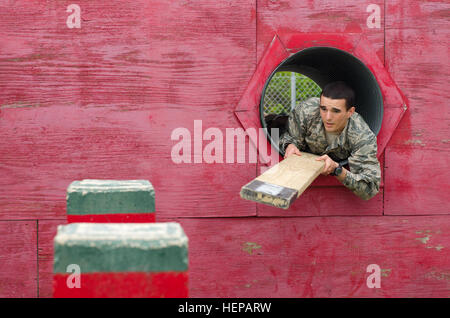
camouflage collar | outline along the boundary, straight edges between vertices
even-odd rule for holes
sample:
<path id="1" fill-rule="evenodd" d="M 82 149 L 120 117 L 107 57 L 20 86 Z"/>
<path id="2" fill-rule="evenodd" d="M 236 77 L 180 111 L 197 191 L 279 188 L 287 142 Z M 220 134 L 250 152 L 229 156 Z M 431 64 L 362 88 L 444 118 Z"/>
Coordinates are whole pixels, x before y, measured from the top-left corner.
<path id="1" fill-rule="evenodd" d="M 350 117 L 346 124 L 346 125 L 343 130 L 339 135 L 332 143 L 332 144 L 327 146 L 324 152 L 324 154 L 326 154 L 334 151 L 337 149 L 341 149 L 344 147 L 346 139 L 347 139 L 347 135 L 349 124 L 349 123 L 352 118 Z M 322 120 L 320 120 L 320 128 L 321 132 L 320 135 L 324 140 L 325 144 L 327 144 L 326 133 Z"/>

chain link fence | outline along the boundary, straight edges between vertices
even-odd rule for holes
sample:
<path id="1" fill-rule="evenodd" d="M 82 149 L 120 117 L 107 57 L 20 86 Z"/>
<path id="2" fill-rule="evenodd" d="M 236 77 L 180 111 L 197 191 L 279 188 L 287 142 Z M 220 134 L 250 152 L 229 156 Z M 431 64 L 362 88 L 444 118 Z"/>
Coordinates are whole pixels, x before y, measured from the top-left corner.
<path id="1" fill-rule="evenodd" d="M 293 72 L 277 72 L 272 78 L 265 91 L 264 102 L 264 115 L 276 114 L 281 115 L 289 114 L 298 102 L 305 100 L 311 97 L 319 97 L 322 89 L 311 79 L 299 73 Z"/>

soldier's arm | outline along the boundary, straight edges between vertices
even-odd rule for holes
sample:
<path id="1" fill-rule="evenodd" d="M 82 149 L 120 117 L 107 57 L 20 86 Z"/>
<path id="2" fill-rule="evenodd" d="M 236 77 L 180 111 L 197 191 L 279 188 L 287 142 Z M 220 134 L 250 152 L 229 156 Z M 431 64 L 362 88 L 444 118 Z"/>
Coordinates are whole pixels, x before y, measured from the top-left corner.
<path id="1" fill-rule="evenodd" d="M 289 144 L 293 144 L 300 150 L 305 149 L 305 139 L 304 139 L 306 131 L 306 115 L 303 110 L 304 110 L 300 102 L 289 115 L 286 132 L 281 136 L 279 143 L 280 150 L 284 152 Z"/>
<path id="2" fill-rule="evenodd" d="M 338 178 L 345 186 L 362 199 L 369 200 L 378 193 L 381 179 L 380 164 L 377 158 L 377 150 L 376 137 L 372 136 L 371 138 L 360 140 L 351 155 L 348 159 L 349 163 L 350 171 L 344 169 L 343 173 Z"/>

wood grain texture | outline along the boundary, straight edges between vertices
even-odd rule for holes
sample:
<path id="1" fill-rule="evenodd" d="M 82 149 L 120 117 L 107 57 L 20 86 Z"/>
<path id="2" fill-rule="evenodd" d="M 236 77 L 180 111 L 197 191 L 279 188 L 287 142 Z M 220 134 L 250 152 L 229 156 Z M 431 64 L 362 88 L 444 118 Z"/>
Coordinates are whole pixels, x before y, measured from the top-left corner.
<path id="1" fill-rule="evenodd" d="M 37 283 L 38 278 L 37 273 L 37 222 L 29 220 L 27 221 L 0 221 L 0 239 L 2 243 L 0 246 L 0 298 L 22 298 L 37 297 L 38 284 Z"/>
<path id="2" fill-rule="evenodd" d="M 367 4 L 351 1 L 290 0 L 188 1 L 76 1 L 82 10 L 82 29 L 67 29 L 67 4 L 59 1 L 19 1 L 0 2 L 0 132 L 0 239 L 0 297 L 51 297 L 53 239 L 57 225 L 65 223 L 65 193 L 70 182 L 84 178 L 148 179 L 155 185 L 157 222 L 172 217 L 181 222 L 190 240 L 190 297 L 449 297 L 449 239 L 448 179 L 449 124 L 446 88 L 449 76 L 449 55 L 448 2 L 417 0 L 370 1 L 381 8 L 381 29 L 366 28 Z M 242 127 L 234 111 L 275 31 L 287 32 L 362 32 L 408 101 L 409 107 L 387 146 L 382 171 L 385 186 L 371 201 L 361 201 L 331 177 L 319 177 L 292 206 L 292 213 L 243 201 L 239 196 L 240 187 L 260 173 L 255 163 L 175 164 L 170 155 L 174 143 L 170 138 L 173 129 L 185 127 L 192 131 L 193 120 L 202 119 L 204 128 L 215 127 L 221 129 Z M 366 288 L 367 264 L 379 264 L 382 270 L 381 289 Z"/>
<path id="3" fill-rule="evenodd" d="M 250 80 L 235 109 L 235 114 L 241 124 L 245 130 L 252 129 L 262 129 L 260 107 L 260 103 L 264 87 L 267 80 L 279 64 L 289 56 L 287 51 L 277 35 L 274 35 L 270 42 L 268 43 L 263 56 L 258 62 L 258 64 Z M 259 161 L 267 163 L 272 162 L 271 157 L 272 151 L 276 151 L 271 145 L 269 140 L 265 141 L 250 135 L 249 136 L 253 144 L 258 150 Z M 260 150 L 263 144 L 270 154 Z"/>
<path id="4" fill-rule="evenodd" d="M 319 156 L 303 152 L 301 156 L 290 156 L 278 164 L 272 167 L 255 179 L 261 181 L 270 183 L 295 189 L 298 191 L 298 195 L 300 195 L 322 171 L 325 162 L 316 160 Z"/>
<path id="5" fill-rule="evenodd" d="M 384 214 L 405 215 L 450 214 L 449 200 L 450 196 L 450 180 L 448 152 L 428 149 L 423 151 L 419 151 L 395 147 L 390 147 L 386 155 L 386 166 L 385 209 Z"/>
<path id="6" fill-rule="evenodd" d="M 189 259 L 189 297 L 383 297 L 448 297 L 450 289 L 449 272 L 449 216 L 394 217 L 375 216 L 371 217 L 326 217 L 218 219 L 178 219 L 190 240 L 189 253 L 197 256 Z M 381 288 L 368 289 L 366 282 L 369 275 L 365 269 L 371 264 L 378 264 L 381 269 Z"/>
<path id="7" fill-rule="evenodd" d="M 384 180 L 384 169 L 381 169 L 381 176 L 380 189 L 379 193 L 370 200 L 366 201 L 360 199 L 338 181 L 335 177 L 319 175 L 296 201 L 290 206 L 289 211 L 284 211 L 269 206 L 257 205 L 257 216 L 278 216 L 282 217 L 287 216 L 329 216 L 372 215 L 383 215 Z M 379 159 L 382 168 L 384 165 L 384 153 Z M 262 165 L 258 165 L 258 172 L 261 173 L 261 168 L 267 168 Z"/>
<path id="8" fill-rule="evenodd" d="M 194 119 L 202 120 L 205 128 L 214 127 L 221 129 L 240 127 L 233 110 L 255 67 L 255 14 L 253 1 L 218 3 L 214 1 L 186 2 L 157 2 L 139 1 L 132 4 L 116 1 L 102 4 L 83 1 L 77 3 L 82 9 L 82 29 L 67 29 L 65 6 L 55 3 L 30 7 L 22 0 L 13 5 L 3 5 L 0 26 L 6 37 L 7 47 L 0 52 L 0 93 L 1 103 L 0 124 L 4 137 L 0 143 L 2 184 L 7 190 L 0 196 L 1 219 L 58 218 L 64 214 L 64 191 L 71 181 L 81 178 L 144 178 L 154 181 L 162 213 L 175 213 L 172 204 L 174 198 L 188 215 L 225 214 L 224 207 L 234 215 L 256 214 L 254 206 L 241 202 L 237 193 L 235 200 L 223 201 L 227 194 L 219 194 L 231 181 L 238 188 L 248 177 L 227 178 L 241 172 L 254 174 L 256 164 L 224 165 L 175 165 L 170 157 L 173 143 L 170 138 L 173 129 L 184 127 L 191 130 Z M 183 176 L 168 183 L 166 175 Z M 200 201 L 205 202 L 205 209 L 197 208 Z M 236 193 L 233 186 L 229 193 Z"/>
<path id="9" fill-rule="evenodd" d="M 69 29 L 65 22 L 70 13 L 66 13 L 67 4 L 42 2 L 31 6 L 27 1 L 17 1 L 13 4 L 4 4 L 2 8 L 2 20 L 1 27 L 9 43 L 15 49 L 2 51 L 2 86 L 6 88 L 2 101 L 3 106 L 23 104 L 38 107 L 76 104 L 85 106 L 98 107 L 114 104 L 120 109 L 134 107 L 147 101 L 160 102 L 164 94 L 151 94 L 152 91 L 166 92 L 164 81 L 151 81 L 157 72 L 162 71 L 164 66 L 157 62 L 157 57 L 162 58 L 163 52 L 157 48 L 158 41 L 152 36 L 162 31 L 163 23 L 158 28 L 158 17 L 152 6 L 147 1 L 137 1 L 132 4 L 116 1 L 101 4 L 88 1 L 76 2 L 81 8 L 82 25 L 80 29 Z M 149 52 L 148 47 L 156 48 Z M 139 36 L 147 33 L 149 36 Z M 14 23 L 19 20 L 23 23 Z"/>
<path id="10" fill-rule="evenodd" d="M 41 108 L 8 110 L 1 119 L 3 131 L 9 141 L 0 142 L 0 152 L 6 154 L 1 157 L 3 177 L 0 181 L 6 190 L 0 197 L 0 206 L 4 212 L 0 218 L 59 218 L 66 215 L 66 189 L 72 181 L 89 178 L 106 179 L 143 179 L 150 180 L 154 186 L 156 195 L 156 209 L 162 213 L 177 213 L 181 208 L 186 216 L 205 215 L 226 215 L 228 210 L 234 215 L 255 214 L 254 207 L 239 199 L 239 188 L 248 180 L 255 176 L 256 163 L 238 163 L 236 157 L 233 164 L 221 163 L 194 163 L 194 153 L 192 149 L 191 163 L 175 164 L 171 157 L 171 149 L 179 140 L 171 141 L 171 132 L 178 128 L 185 128 L 190 131 L 193 142 L 194 119 L 202 119 L 203 132 L 210 127 L 218 128 L 224 134 L 223 149 L 226 149 L 226 142 L 238 142 L 225 139 L 226 128 L 239 127 L 233 114 L 226 116 L 213 115 L 203 118 L 188 109 L 184 110 L 159 110 L 158 116 L 146 111 L 136 111 L 120 112 L 92 109 L 70 107 L 65 110 L 61 108 L 49 112 Z M 205 210 L 198 209 L 199 193 L 203 200 Z M 243 146 L 248 155 L 250 145 L 247 140 Z M 209 141 L 203 141 L 202 151 Z M 223 200 L 224 196 L 228 196 L 231 200 Z M 237 177 L 229 178 L 230 174 Z M 172 175 L 177 178 L 167 178 Z"/>
<path id="11" fill-rule="evenodd" d="M 445 84 L 450 76 L 450 68 L 448 63 L 450 56 L 449 45 L 450 32 L 448 26 L 448 11 L 450 7 L 448 3 L 440 1 L 429 2 L 425 1 L 390 1 L 386 7 L 386 64 L 391 74 L 408 99 L 409 108 L 392 138 L 386 153 L 386 191 L 385 214 L 450 214 L 448 202 L 448 182 L 450 175 L 448 168 L 448 157 L 450 149 L 449 130 L 450 119 L 448 109 L 448 97 L 446 93 Z"/>
<path id="12" fill-rule="evenodd" d="M 414 149 L 421 151 L 428 149 L 441 149 L 447 152 L 450 148 L 448 138 L 448 129 L 450 121 L 447 103 L 448 98 L 444 84 L 450 76 L 450 67 L 448 62 L 450 58 L 450 31 L 448 27 L 448 16 L 449 4 L 444 1 L 413 1 L 407 4 L 403 1 L 390 1 L 387 6 L 386 29 L 386 64 L 391 74 L 408 99 L 409 103 L 409 108 L 392 139 L 390 144 L 398 147 Z"/>
<path id="13" fill-rule="evenodd" d="M 257 31 L 258 57 L 261 57 L 263 43 L 267 43 L 270 39 L 270 34 L 277 32 L 309 32 L 324 33 L 328 32 L 335 33 L 343 32 L 348 33 L 363 33 L 369 40 L 374 47 L 377 55 L 383 62 L 384 58 L 384 1 L 380 0 L 363 3 L 348 0 L 336 2 L 322 1 L 287 0 L 281 1 L 259 0 L 257 4 Z M 380 24 L 380 28 L 368 28 L 366 21 L 370 14 L 366 11 L 369 4 L 374 4 L 379 6 L 381 15 Z"/>
<path id="14" fill-rule="evenodd" d="M 39 292 L 38 296 L 42 298 L 49 298 L 53 296 L 53 269 L 54 247 L 53 240 L 57 232 L 57 226 L 67 224 L 67 220 L 64 219 L 60 220 L 38 220 L 38 233 L 39 237 L 38 244 L 38 256 Z"/>

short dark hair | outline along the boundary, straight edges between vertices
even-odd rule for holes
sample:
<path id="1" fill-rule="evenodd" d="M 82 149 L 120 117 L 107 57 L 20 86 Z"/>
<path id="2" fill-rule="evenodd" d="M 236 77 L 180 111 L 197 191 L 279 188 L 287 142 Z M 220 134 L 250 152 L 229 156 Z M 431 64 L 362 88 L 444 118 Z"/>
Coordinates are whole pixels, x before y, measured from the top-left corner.
<path id="1" fill-rule="evenodd" d="M 346 101 L 346 109 L 349 110 L 353 105 L 354 107 L 355 99 L 355 94 L 352 88 L 342 81 L 335 81 L 337 82 L 332 82 L 327 84 L 323 89 L 321 95 L 322 97 L 322 95 L 328 98 L 335 99 L 345 99 Z"/>

